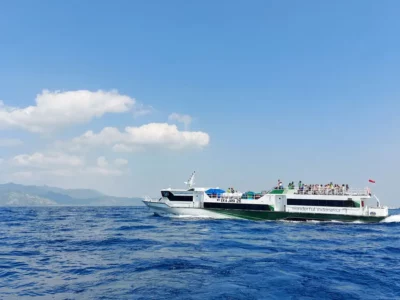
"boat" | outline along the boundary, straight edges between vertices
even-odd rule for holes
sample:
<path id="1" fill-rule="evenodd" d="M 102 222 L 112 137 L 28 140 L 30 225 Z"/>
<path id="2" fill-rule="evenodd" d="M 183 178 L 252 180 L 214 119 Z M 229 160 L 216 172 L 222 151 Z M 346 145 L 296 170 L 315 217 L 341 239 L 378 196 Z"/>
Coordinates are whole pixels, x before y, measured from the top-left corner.
<path id="1" fill-rule="evenodd" d="M 165 188 L 161 190 L 161 196 L 158 200 L 145 196 L 142 202 L 157 215 L 176 215 L 192 217 L 231 218 L 237 219 L 260 220 L 312 221 L 336 221 L 351 222 L 358 221 L 370 223 L 380 221 L 388 216 L 388 206 L 381 206 L 380 201 L 376 195 L 372 195 L 369 187 L 358 189 L 351 188 L 347 185 L 305 185 L 300 182 L 298 186 L 291 185 L 285 188 L 280 182 L 269 190 L 259 192 L 249 191 L 242 193 L 230 188 L 226 191 L 217 187 L 212 188 L 200 187 L 194 187 L 194 171 L 186 183 L 186 188 L 182 189 Z"/>

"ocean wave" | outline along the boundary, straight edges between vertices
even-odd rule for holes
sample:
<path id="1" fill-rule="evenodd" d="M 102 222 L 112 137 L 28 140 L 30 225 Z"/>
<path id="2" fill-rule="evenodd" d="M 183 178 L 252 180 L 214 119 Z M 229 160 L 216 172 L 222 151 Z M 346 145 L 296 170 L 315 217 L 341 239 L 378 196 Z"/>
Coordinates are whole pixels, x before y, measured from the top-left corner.
<path id="1" fill-rule="evenodd" d="M 234 219 L 216 219 L 205 216 L 172 216 L 168 218 L 153 217 L 146 208 L 140 209 L 125 207 L 59 207 L 50 209 L 15 208 L 11 211 L 0 208 L 0 299 L 26 299 L 34 297 L 43 299 L 265 299 L 395 299 L 400 293 L 400 259 L 398 241 L 400 237 L 400 215 L 397 211 L 382 222 L 390 224 L 358 224 L 354 222 L 322 221 L 301 222 L 291 221 L 270 221 L 262 222 Z M 24 221 L 25 214 L 30 216 Z"/>
<path id="2" fill-rule="evenodd" d="M 396 215 L 391 215 L 382 220 L 381 223 L 400 223 L 400 214 Z"/>

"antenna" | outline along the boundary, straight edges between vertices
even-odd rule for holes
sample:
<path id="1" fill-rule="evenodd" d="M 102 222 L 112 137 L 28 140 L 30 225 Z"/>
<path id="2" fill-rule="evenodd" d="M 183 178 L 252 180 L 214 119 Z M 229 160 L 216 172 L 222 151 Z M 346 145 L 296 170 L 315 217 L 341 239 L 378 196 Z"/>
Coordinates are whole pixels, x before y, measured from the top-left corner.
<path id="1" fill-rule="evenodd" d="M 185 184 L 189 187 L 187 188 L 191 188 L 194 184 L 195 170 L 190 177 L 188 181 L 184 182 L 184 184 Z"/>

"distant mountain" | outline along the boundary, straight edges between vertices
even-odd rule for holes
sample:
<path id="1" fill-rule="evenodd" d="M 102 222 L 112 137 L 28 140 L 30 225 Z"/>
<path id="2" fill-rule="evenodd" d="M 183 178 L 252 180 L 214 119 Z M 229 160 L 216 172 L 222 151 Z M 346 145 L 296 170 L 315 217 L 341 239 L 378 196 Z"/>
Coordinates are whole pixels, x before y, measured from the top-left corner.
<path id="1" fill-rule="evenodd" d="M 88 189 L 64 189 L 56 187 L 42 186 L 30 186 L 12 183 L 5 184 L 0 184 L 0 205 L 25 206 L 29 206 L 36 205 L 40 206 L 57 205 L 73 205 L 77 206 L 81 205 L 100 206 L 134 206 L 143 205 L 141 198 L 117 197 L 109 196 L 94 190 Z"/>
<path id="2" fill-rule="evenodd" d="M 43 186 L 31 186 L 12 183 L 8 183 L 6 184 L 0 184 L 0 194 L 3 192 L 17 191 L 32 194 L 40 195 L 44 195 L 48 193 L 48 192 L 52 192 L 56 193 L 70 196 L 77 199 L 83 199 L 94 198 L 103 196 L 105 195 L 95 190 L 85 189 L 64 189 L 56 187 L 50 187 L 45 185 Z"/>
<path id="3" fill-rule="evenodd" d="M 0 196 L 0 205 L 11 206 L 41 206 L 58 205 L 55 201 L 45 198 L 39 196 L 22 193 L 16 192 L 9 192 L 9 193 L 1 195 Z"/>

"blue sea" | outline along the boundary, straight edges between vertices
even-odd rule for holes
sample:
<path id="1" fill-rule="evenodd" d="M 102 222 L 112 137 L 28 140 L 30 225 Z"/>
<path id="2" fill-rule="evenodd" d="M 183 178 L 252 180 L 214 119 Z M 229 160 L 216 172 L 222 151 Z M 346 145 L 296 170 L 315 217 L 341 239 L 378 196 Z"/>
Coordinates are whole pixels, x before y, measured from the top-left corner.
<path id="1" fill-rule="evenodd" d="M 178 217 L 157 217 L 144 207 L 29 207 L 23 208 L 0 208 L 0 299 L 252 299 L 400 299 L 400 210 L 390 210 L 391 216 L 384 222 L 379 224 L 298 222 L 230 220 Z"/>

